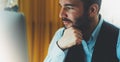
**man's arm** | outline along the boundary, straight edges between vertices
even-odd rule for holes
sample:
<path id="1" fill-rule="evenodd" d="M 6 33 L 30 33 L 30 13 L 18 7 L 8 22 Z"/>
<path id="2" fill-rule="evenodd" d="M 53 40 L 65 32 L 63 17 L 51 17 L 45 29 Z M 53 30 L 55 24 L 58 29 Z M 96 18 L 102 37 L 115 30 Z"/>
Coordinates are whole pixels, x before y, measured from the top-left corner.
<path id="1" fill-rule="evenodd" d="M 65 28 L 62 28 L 58 30 L 55 34 L 51 42 L 49 47 L 48 54 L 45 59 L 44 62 L 64 62 L 64 59 L 66 55 L 68 50 L 64 50 L 64 51 L 59 48 L 57 44 L 57 42 L 62 36 L 64 29 Z"/>

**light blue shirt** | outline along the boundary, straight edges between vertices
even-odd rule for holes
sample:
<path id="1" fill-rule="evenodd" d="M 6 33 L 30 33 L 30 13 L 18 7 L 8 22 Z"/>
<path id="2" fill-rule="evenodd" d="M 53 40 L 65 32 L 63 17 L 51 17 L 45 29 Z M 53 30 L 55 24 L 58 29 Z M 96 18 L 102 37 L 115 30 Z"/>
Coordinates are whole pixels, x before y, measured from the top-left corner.
<path id="1" fill-rule="evenodd" d="M 65 28 L 60 28 L 55 34 L 53 38 L 49 47 L 48 54 L 45 59 L 44 62 L 64 62 L 64 60 L 66 56 L 69 49 L 68 49 L 64 51 L 59 48 L 56 43 L 62 36 L 63 32 Z M 96 28 L 93 32 L 90 39 L 88 39 L 90 40 L 86 42 L 85 40 L 82 40 L 83 49 L 84 49 L 86 56 L 86 60 L 87 62 L 91 62 L 92 56 L 92 54 L 94 50 L 94 48 L 93 48 L 95 44 L 97 38 L 99 34 L 99 32 L 101 28 L 103 21 L 103 19 L 101 18 Z M 119 30 L 119 34 L 116 49 L 117 47 L 117 51 L 116 54 L 117 52 L 117 57 L 119 60 L 120 62 L 120 32 Z"/>

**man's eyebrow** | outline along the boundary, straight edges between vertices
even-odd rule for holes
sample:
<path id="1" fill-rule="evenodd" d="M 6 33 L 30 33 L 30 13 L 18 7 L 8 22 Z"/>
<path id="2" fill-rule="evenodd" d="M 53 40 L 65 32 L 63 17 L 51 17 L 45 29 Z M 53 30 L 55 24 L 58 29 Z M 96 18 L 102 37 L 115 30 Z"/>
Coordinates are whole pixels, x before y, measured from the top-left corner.
<path id="1" fill-rule="evenodd" d="M 76 5 L 70 4 L 66 4 L 63 6 L 74 6 Z"/>
<path id="2" fill-rule="evenodd" d="M 64 6 L 76 6 L 73 4 L 64 4 Z M 59 5 L 61 6 L 60 2 Z"/>

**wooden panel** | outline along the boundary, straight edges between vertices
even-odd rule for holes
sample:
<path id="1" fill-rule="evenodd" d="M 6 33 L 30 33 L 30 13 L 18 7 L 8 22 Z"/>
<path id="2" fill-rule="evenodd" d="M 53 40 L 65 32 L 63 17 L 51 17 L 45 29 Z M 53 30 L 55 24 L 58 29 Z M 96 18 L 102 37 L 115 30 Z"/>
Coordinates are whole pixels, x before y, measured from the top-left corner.
<path id="1" fill-rule="evenodd" d="M 26 17 L 27 32 L 28 40 L 29 58 L 29 62 L 43 62 L 44 59 L 47 53 L 48 47 L 52 37 L 53 37 L 54 34 L 57 29 L 62 26 L 62 24 L 58 16 L 59 16 L 59 9 L 58 0 L 20 0 L 19 3 L 20 7 L 20 11 L 24 13 Z"/>

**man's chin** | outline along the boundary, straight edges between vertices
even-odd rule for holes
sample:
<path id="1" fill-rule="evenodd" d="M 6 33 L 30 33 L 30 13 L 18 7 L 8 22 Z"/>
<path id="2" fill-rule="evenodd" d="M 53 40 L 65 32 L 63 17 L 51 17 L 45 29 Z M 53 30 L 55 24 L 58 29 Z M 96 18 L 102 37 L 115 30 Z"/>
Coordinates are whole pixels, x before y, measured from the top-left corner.
<path id="1" fill-rule="evenodd" d="M 64 25 L 66 29 L 72 27 L 72 24 L 67 24 L 69 25 Z"/>

